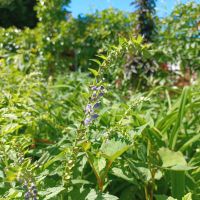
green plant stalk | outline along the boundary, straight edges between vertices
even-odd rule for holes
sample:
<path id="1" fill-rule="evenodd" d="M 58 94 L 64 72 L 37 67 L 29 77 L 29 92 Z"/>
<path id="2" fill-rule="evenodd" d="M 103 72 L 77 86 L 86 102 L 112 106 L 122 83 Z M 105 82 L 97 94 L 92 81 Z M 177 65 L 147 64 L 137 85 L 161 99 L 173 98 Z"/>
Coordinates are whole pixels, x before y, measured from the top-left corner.
<path id="1" fill-rule="evenodd" d="M 149 200 L 148 195 L 148 188 L 147 190 L 148 186 L 146 186 L 144 187 L 145 191 L 145 199 L 148 200 Z"/>
<path id="2" fill-rule="evenodd" d="M 155 179 L 156 170 L 153 167 L 152 169 L 152 165 L 151 160 L 149 156 L 151 155 L 152 151 L 152 145 L 149 139 L 148 141 L 147 156 L 149 157 L 148 162 L 148 169 L 150 170 L 151 174 L 151 179 L 145 189 L 145 193 L 146 199 L 151 200 L 153 200 L 154 191 Z"/>
<path id="3" fill-rule="evenodd" d="M 108 175 L 109 170 L 112 164 L 112 161 L 109 161 L 106 167 L 105 172 L 102 177 L 102 181 L 104 185 L 105 180 Z"/>
<path id="4" fill-rule="evenodd" d="M 106 178 L 108 174 L 108 172 L 112 164 L 112 161 L 109 161 L 106 167 L 105 171 L 102 176 L 99 175 L 95 169 L 94 165 L 93 165 L 91 160 L 90 159 L 88 154 L 87 153 L 86 151 L 87 158 L 90 165 L 96 177 L 98 185 L 98 188 L 100 192 L 103 192 L 104 188 L 102 187 L 104 187 L 104 183 Z"/>
<path id="5" fill-rule="evenodd" d="M 150 200 L 153 200 L 154 192 L 155 183 L 155 179 L 156 169 L 151 169 L 151 178 L 152 176 L 151 181 L 151 185 L 150 196 Z"/>
<path id="6" fill-rule="evenodd" d="M 101 178 L 96 171 L 94 165 L 93 165 L 91 160 L 90 159 L 88 154 L 87 153 L 86 151 L 87 159 L 96 177 L 98 185 L 99 190 L 102 192 L 103 190 L 103 184 Z"/>
<path id="7" fill-rule="evenodd" d="M 180 200 L 181 200 L 184 195 L 185 189 L 185 172 L 183 171 L 172 171 L 170 172 L 171 188 L 172 196 L 177 199 Z"/>

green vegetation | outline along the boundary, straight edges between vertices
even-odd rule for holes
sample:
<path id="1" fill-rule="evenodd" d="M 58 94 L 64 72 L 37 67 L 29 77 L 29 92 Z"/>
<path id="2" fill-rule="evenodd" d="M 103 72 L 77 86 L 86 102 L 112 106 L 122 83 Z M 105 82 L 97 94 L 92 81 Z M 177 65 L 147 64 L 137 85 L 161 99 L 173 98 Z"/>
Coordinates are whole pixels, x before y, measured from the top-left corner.
<path id="1" fill-rule="evenodd" d="M 36 4 L 36 0 L 0 0 L 0 14 L 1 12 L 0 19 L 0 26 L 6 27 L 15 26 L 19 28 L 22 28 L 26 26 L 33 28 L 36 26 L 38 20 L 37 19 L 35 10 L 34 12 L 34 7 Z"/>
<path id="2" fill-rule="evenodd" d="M 66 21 L 61 8 L 63 0 L 42 0 L 37 3 L 36 9 L 39 22 L 34 29 L 0 28 L 0 154 L 0 200 L 24 199 L 43 200 L 53 199 L 58 200 L 145 200 L 200 200 L 200 117 L 200 81 L 199 77 L 200 62 L 198 54 L 200 49 L 199 26 L 199 15 L 200 5 L 195 3 L 182 4 L 177 6 L 169 17 L 162 19 L 155 18 L 157 32 L 151 44 L 137 32 L 138 18 L 138 13 L 125 13 L 121 11 L 110 9 Z M 169 70 L 168 65 L 180 63 L 180 69 L 178 73 Z"/>

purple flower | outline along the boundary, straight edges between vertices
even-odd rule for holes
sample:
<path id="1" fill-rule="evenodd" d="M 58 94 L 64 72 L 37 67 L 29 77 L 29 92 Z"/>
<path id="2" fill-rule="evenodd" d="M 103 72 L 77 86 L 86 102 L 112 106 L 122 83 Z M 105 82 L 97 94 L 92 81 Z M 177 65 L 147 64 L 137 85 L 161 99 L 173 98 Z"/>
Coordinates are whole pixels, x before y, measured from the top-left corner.
<path id="1" fill-rule="evenodd" d="M 34 183 L 31 184 L 31 189 L 35 197 L 37 194 L 37 189 Z"/>
<path id="2" fill-rule="evenodd" d="M 93 108 L 97 109 L 98 108 L 100 107 L 100 102 L 98 102 L 94 104 Z"/>
<path id="3" fill-rule="evenodd" d="M 29 200 L 29 199 L 31 196 L 30 192 L 26 192 L 24 196 L 25 200 Z"/>
<path id="4" fill-rule="evenodd" d="M 86 114 L 91 113 L 93 111 L 92 106 L 91 104 L 88 104 L 85 109 Z"/>
<path id="5" fill-rule="evenodd" d="M 94 99 L 97 95 L 96 93 L 93 93 L 92 97 L 93 96 Z"/>
<path id="6" fill-rule="evenodd" d="M 90 124 L 91 120 L 91 118 L 86 118 L 84 121 L 84 123 L 86 126 Z"/>
<path id="7" fill-rule="evenodd" d="M 93 119 L 96 119 L 100 116 L 98 114 L 94 114 L 90 117 Z"/>
<path id="8" fill-rule="evenodd" d="M 97 86 L 93 86 L 92 85 L 91 90 L 96 90 L 94 91 L 98 90 L 98 87 Z"/>
<path id="9" fill-rule="evenodd" d="M 93 102 L 97 99 L 96 96 L 95 97 L 91 97 L 89 98 L 90 102 Z"/>
<path id="10" fill-rule="evenodd" d="M 36 195 L 37 195 L 37 189 L 33 189 L 33 194 Z"/>
<path id="11" fill-rule="evenodd" d="M 104 94 L 104 92 L 100 92 L 99 95 L 99 97 L 102 97 Z"/>

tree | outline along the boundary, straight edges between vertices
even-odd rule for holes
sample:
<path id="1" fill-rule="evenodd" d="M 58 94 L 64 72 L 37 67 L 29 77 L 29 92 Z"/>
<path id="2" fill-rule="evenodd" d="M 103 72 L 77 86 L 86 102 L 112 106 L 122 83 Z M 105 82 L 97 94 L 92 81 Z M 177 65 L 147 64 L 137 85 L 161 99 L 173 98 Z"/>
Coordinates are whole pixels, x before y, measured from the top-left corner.
<path id="1" fill-rule="evenodd" d="M 0 0 L 0 14 L 1 12 L 0 19 L 0 26 L 2 26 L 6 28 L 11 26 L 15 26 L 19 28 L 27 27 L 34 28 L 36 25 L 38 20 L 37 19 L 35 10 L 34 12 L 34 7 L 36 4 L 36 0 Z"/>
<path id="2" fill-rule="evenodd" d="M 156 0 L 134 0 L 131 4 L 131 5 L 135 5 L 137 9 L 138 19 L 138 24 L 137 29 L 140 34 L 143 35 L 144 38 L 146 42 L 151 42 L 156 31 L 155 19 L 155 15 L 156 11 L 155 10 L 156 4 Z"/>
<path id="3" fill-rule="evenodd" d="M 188 67 L 192 71 L 199 71 L 200 61 L 199 55 L 200 39 L 199 17 L 200 3 L 190 2 L 186 4 L 179 4 L 175 7 L 170 15 L 160 21 L 160 25 L 158 27 L 158 37 L 156 38 L 155 45 L 157 49 L 161 52 L 165 52 L 166 56 L 162 57 L 170 63 L 180 63 L 181 70 L 187 71 Z"/>

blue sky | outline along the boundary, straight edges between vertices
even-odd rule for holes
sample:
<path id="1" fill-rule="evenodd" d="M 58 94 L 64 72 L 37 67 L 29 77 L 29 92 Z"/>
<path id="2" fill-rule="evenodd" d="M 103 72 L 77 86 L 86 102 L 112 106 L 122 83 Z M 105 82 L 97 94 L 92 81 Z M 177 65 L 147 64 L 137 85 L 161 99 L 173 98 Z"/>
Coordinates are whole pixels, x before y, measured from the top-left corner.
<path id="1" fill-rule="evenodd" d="M 125 11 L 132 11 L 133 9 L 134 8 L 130 6 L 131 0 L 72 0 L 71 4 L 70 5 L 70 10 L 71 10 L 74 17 L 77 17 L 79 13 L 80 14 L 92 13 L 96 11 L 94 10 L 102 10 L 111 7 L 118 8 Z M 180 2 L 185 3 L 189 2 L 191 0 L 157 0 L 157 9 L 156 7 L 159 16 L 162 17 L 163 17 L 169 14 L 175 5 Z M 196 2 L 200 3 L 200 0 L 196 0 Z"/>

